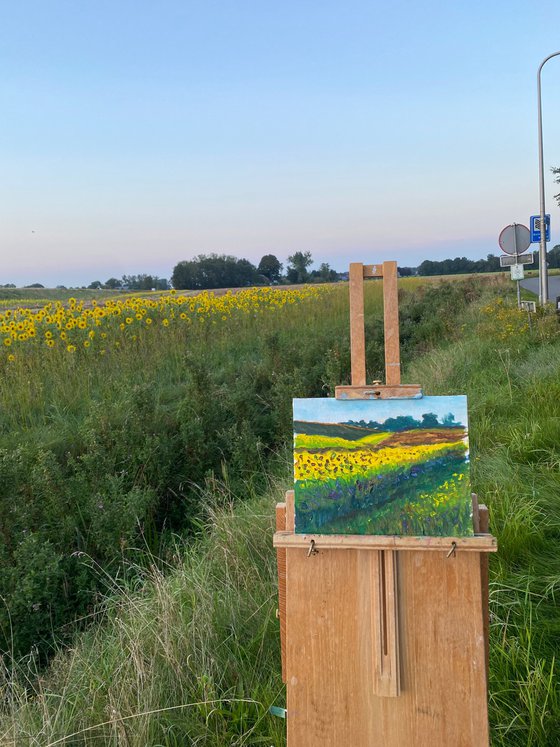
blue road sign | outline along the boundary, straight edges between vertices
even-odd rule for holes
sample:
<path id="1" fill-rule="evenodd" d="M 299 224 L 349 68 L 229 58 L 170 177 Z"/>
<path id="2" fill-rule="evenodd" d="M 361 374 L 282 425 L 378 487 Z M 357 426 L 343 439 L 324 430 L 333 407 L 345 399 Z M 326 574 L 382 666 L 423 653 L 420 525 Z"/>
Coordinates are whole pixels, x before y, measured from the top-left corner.
<path id="1" fill-rule="evenodd" d="M 531 243 L 540 243 L 541 234 L 540 231 L 540 215 L 530 216 L 530 225 Z M 550 214 L 546 214 L 545 218 L 546 231 L 545 238 L 548 243 L 550 240 Z"/>

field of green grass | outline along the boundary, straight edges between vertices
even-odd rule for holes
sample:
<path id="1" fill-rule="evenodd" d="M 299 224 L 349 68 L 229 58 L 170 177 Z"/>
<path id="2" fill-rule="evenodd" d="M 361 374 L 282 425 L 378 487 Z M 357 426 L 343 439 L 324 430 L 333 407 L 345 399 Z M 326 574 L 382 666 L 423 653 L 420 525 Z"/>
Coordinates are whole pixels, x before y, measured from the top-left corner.
<path id="1" fill-rule="evenodd" d="M 112 352 L 108 359 L 67 356 L 53 364 L 38 356 L 4 371 L 0 384 L 0 534 L 0 592 L 3 602 L 0 617 L 4 653 L 0 665 L 0 743 L 6 747 L 112 745 L 139 747 L 284 745 L 285 722 L 268 714 L 270 705 L 285 705 L 280 670 L 275 557 L 272 547 L 274 505 L 291 483 L 292 397 L 327 396 L 350 376 L 346 290 L 338 287 L 330 296 L 195 331 L 146 332 L 140 344 Z M 440 283 L 402 282 L 401 329 L 405 381 L 423 384 L 426 393 L 469 395 L 472 487 L 490 508 L 490 523 L 501 548 L 491 560 L 490 715 L 493 747 L 555 747 L 560 731 L 560 682 L 557 659 L 560 618 L 557 601 L 560 584 L 560 332 L 556 315 L 539 313 L 531 323 L 513 307 L 514 284 L 492 277 Z M 383 377 L 380 284 L 368 283 L 366 309 L 368 380 Z"/>
<path id="2" fill-rule="evenodd" d="M 116 297 L 123 294 L 119 291 L 109 290 L 67 289 L 35 288 L 0 288 L 0 302 L 2 306 L 11 305 L 22 305 L 26 306 L 35 305 L 41 305 L 49 301 L 60 301 L 65 302 L 72 297 L 77 299 L 86 301 L 96 299 Z"/>

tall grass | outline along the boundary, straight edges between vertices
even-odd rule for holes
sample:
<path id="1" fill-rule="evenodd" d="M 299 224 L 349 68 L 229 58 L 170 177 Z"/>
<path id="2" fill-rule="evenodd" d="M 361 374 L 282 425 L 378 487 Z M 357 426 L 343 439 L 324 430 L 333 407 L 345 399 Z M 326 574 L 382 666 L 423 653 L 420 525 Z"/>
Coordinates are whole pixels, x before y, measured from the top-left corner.
<path id="1" fill-rule="evenodd" d="M 5 657 L 0 744 L 13 745 L 283 745 L 284 723 L 267 714 L 270 704 L 284 705 L 280 672 L 274 552 L 271 546 L 273 506 L 289 483 L 289 457 L 278 439 L 275 459 L 248 448 L 249 462 L 231 454 L 190 488 L 194 516 L 187 538 L 176 536 L 162 557 L 145 550 L 141 563 L 129 566 L 131 555 L 123 550 L 119 575 L 85 556 L 76 560 L 97 575 L 97 589 L 103 589 L 103 622 L 82 633 L 68 651 L 62 648 L 46 672 L 37 672 L 32 653 L 18 661 Z M 556 652 L 560 623 L 556 601 L 560 579 L 559 534 L 560 510 L 559 390 L 560 344 L 555 316 L 541 316 L 529 331 L 516 311 L 485 300 L 452 315 L 457 289 L 441 287 L 439 300 L 420 290 L 403 301 L 402 328 L 409 364 L 405 380 L 421 382 L 428 394 L 469 394 L 473 484 L 481 499 L 489 505 L 492 531 L 499 537 L 500 551 L 491 562 L 491 629 L 490 706 L 493 746 L 557 746 L 560 729 L 560 692 Z M 210 350 L 200 373 L 200 393 L 220 382 L 221 399 L 206 398 L 200 411 L 180 410 L 188 423 L 205 422 L 202 413 L 244 412 L 254 398 L 274 406 L 276 434 L 291 428 L 290 412 L 280 400 L 299 394 L 322 395 L 348 376 L 346 310 L 343 298 L 326 319 L 327 309 L 320 309 L 308 328 L 304 341 L 312 346 L 315 333 L 328 352 L 309 379 L 298 325 L 290 329 L 286 319 L 269 333 L 274 374 L 285 377 L 273 398 L 267 386 L 257 387 L 261 349 L 239 335 Z M 250 393 L 245 400 L 237 386 L 228 395 L 226 386 L 235 371 Z M 368 311 L 369 340 L 379 328 L 378 306 Z M 480 296 L 480 287 L 461 286 L 462 299 Z M 370 348 L 370 375 L 379 364 L 379 349 Z M 297 365 L 285 369 L 290 338 Z M 236 354 L 238 367 L 228 366 L 227 356 Z M 170 396 L 157 401 L 162 404 L 175 402 Z M 279 482 L 265 475 L 276 470 Z M 247 378 L 238 366 L 250 366 Z M 178 373 L 193 374 L 191 365 Z"/>
<path id="2" fill-rule="evenodd" d="M 0 649 L 19 656 L 36 649 L 44 663 L 52 653 L 54 641 L 70 640 L 73 618 L 92 621 L 102 596 L 98 569 L 114 577 L 134 577 L 134 564 L 143 563 L 145 554 L 164 557 L 170 535 L 192 531 L 200 514 L 199 489 L 211 475 L 221 475 L 225 467 L 234 490 L 264 487 L 264 473 L 273 465 L 275 450 L 291 438 L 291 401 L 293 396 L 319 396 L 332 393 L 335 384 L 349 380 L 349 365 L 346 288 L 340 286 L 321 296 L 288 305 L 281 310 L 255 308 L 214 324 L 151 326 L 100 354 L 93 348 L 67 352 L 65 348 L 31 345 L 17 353 L 15 362 L 4 360 L 0 378 L 0 568 Z M 451 331 L 449 308 L 466 303 L 466 294 L 477 292 L 473 285 L 420 285 L 417 281 L 403 282 L 403 348 L 412 353 Z M 381 377 L 383 368 L 380 283 L 367 283 L 368 361 L 370 379 Z"/>
<path id="3" fill-rule="evenodd" d="M 226 745 L 283 744 L 284 723 L 268 714 L 269 705 L 283 702 L 283 690 L 279 675 L 278 628 L 275 612 L 277 604 L 274 581 L 275 557 L 271 547 L 272 497 L 249 500 L 233 509 L 227 489 L 214 487 L 208 494 L 206 536 L 193 545 L 178 544 L 171 569 L 137 568 L 137 589 L 133 591 L 112 584 L 105 623 L 84 635 L 79 645 L 53 662 L 47 678 L 35 682 L 35 672 L 29 673 L 36 693 L 30 702 L 20 675 L 20 689 L 10 691 L 13 713 L 0 722 L 0 745 L 125 745 L 129 747 L 201 745 L 220 747 Z"/>

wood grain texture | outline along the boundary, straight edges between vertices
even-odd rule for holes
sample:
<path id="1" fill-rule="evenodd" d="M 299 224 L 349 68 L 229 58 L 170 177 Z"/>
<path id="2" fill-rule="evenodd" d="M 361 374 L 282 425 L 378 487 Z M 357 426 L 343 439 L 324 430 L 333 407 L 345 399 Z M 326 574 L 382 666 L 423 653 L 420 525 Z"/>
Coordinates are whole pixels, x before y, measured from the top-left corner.
<path id="1" fill-rule="evenodd" d="M 362 634 L 362 641 L 366 640 L 373 647 L 369 654 L 372 658 L 372 681 L 373 693 L 378 696 L 395 697 L 400 694 L 400 665 L 399 642 L 397 569 L 397 555 L 395 551 L 383 550 L 367 553 L 361 551 L 358 555 L 358 581 L 361 587 L 359 597 L 360 603 L 369 607 L 360 611 L 359 624 Z M 363 642 L 360 647 L 364 649 Z"/>
<path id="2" fill-rule="evenodd" d="M 363 265 L 363 277 L 366 278 L 374 277 L 379 278 L 383 277 L 383 264 L 378 264 L 376 265 Z"/>
<path id="3" fill-rule="evenodd" d="M 362 387 L 363 386 L 341 385 L 335 388 L 335 398 L 346 400 L 397 399 L 417 399 L 422 397 L 422 388 L 418 385 L 401 385 L 397 386 L 373 385 Z"/>
<path id="4" fill-rule="evenodd" d="M 349 288 L 350 322 L 351 366 L 351 375 L 352 385 L 359 386 L 366 386 L 366 379 L 365 341 L 364 318 L 364 291 L 363 263 L 351 263 L 349 271 Z"/>
<path id="5" fill-rule="evenodd" d="M 399 325 L 397 272 L 397 263 L 393 261 L 383 262 L 383 280 L 385 355 L 386 382 L 387 386 L 399 386 L 401 381 L 400 362 Z"/>
<path id="6" fill-rule="evenodd" d="M 286 656 L 285 652 L 286 642 L 286 548 L 277 548 L 276 552 L 277 558 L 278 594 L 278 612 L 280 628 L 281 657 L 282 675 L 282 681 L 286 684 Z M 286 527 L 286 503 L 278 503 L 276 506 L 276 531 L 285 531 Z"/>
<path id="7" fill-rule="evenodd" d="M 400 677 L 398 612 L 396 574 L 396 562 L 389 568 L 389 574 L 385 573 L 384 550 L 373 552 L 358 552 L 356 556 L 357 565 L 358 587 L 357 601 L 359 606 L 357 619 L 358 631 L 358 642 L 362 666 L 367 669 L 367 677 L 370 681 L 373 694 L 384 697 L 394 697 L 400 694 Z M 392 573 L 394 582 L 390 584 L 390 593 L 386 594 L 387 576 Z"/>
<path id="8" fill-rule="evenodd" d="M 480 534 L 468 537 L 447 537 L 425 536 L 418 537 L 391 535 L 338 535 L 300 534 L 289 531 L 277 531 L 273 537 L 273 546 L 277 547 L 308 549 L 312 540 L 317 551 L 333 549 L 350 551 L 355 549 L 370 550 L 432 551 L 445 555 L 453 548 L 457 553 L 472 552 L 476 553 L 485 552 L 496 552 L 498 547 L 496 538 L 489 534 Z"/>
<path id="9" fill-rule="evenodd" d="M 485 642 L 486 672 L 488 678 L 489 668 L 489 636 L 490 622 L 489 599 L 489 559 L 487 555 L 482 555 L 480 561 L 481 584 L 482 592 L 482 611 Z M 480 531 L 489 532 L 489 519 L 488 508 L 483 504 L 479 504 L 479 521 Z"/>
<path id="10" fill-rule="evenodd" d="M 475 553 L 459 553 L 449 559 L 437 553 L 399 552 L 397 556 L 400 649 L 401 659 L 401 693 L 399 697 L 380 697 L 375 694 L 374 670 L 378 666 L 376 648 L 364 599 L 364 564 L 370 554 L 361 550 L 328 549 L 309 557 L 304 549 L 290 547 L 287 551 L 287 669 L 288 747 L 440 747 L 489 747 L 483 620 L 480 613 L 481 595 L 480 557 Z"/>
<path id="11" fill-rule="evenodd" d="M 480 520 L 479 509 L 478 496 L 474 493 L 471 494 L 473 517 L 473 529 L 475 533 L 480 533 Z"/>

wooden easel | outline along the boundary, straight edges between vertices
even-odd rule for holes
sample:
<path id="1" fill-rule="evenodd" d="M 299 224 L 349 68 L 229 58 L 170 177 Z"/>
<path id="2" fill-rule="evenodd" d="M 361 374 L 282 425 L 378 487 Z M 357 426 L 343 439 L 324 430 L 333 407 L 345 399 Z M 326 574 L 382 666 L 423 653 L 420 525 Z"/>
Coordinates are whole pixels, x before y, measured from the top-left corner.
<path id="1" fill-rule="evenodd" d="M 287 727 L 289 747 L 489 747 L 487 707 L 488 602 L 488 552 L 496 552 L 497 542 L 488 532 L 487 510 L 473 497 L 474 536 L 460 538 L 351 535 L 306 535 L 294 533 L 294 493 L 288 490 L 285 503 L 277 504 L 274 543 L 278 553 L 279 603 L 283 679 L 287 687 Z M 417 398 L 423 396 L 419 385 L 401 385 L 398 320 L 397 269 L 395 261 L 376 265 L 350 264 L 350 300 L 352 385 L 336 387 L 337 399 Z M 363 285 L 366 277 L 383 277 L 386 383 L 366 385 Z"/>

